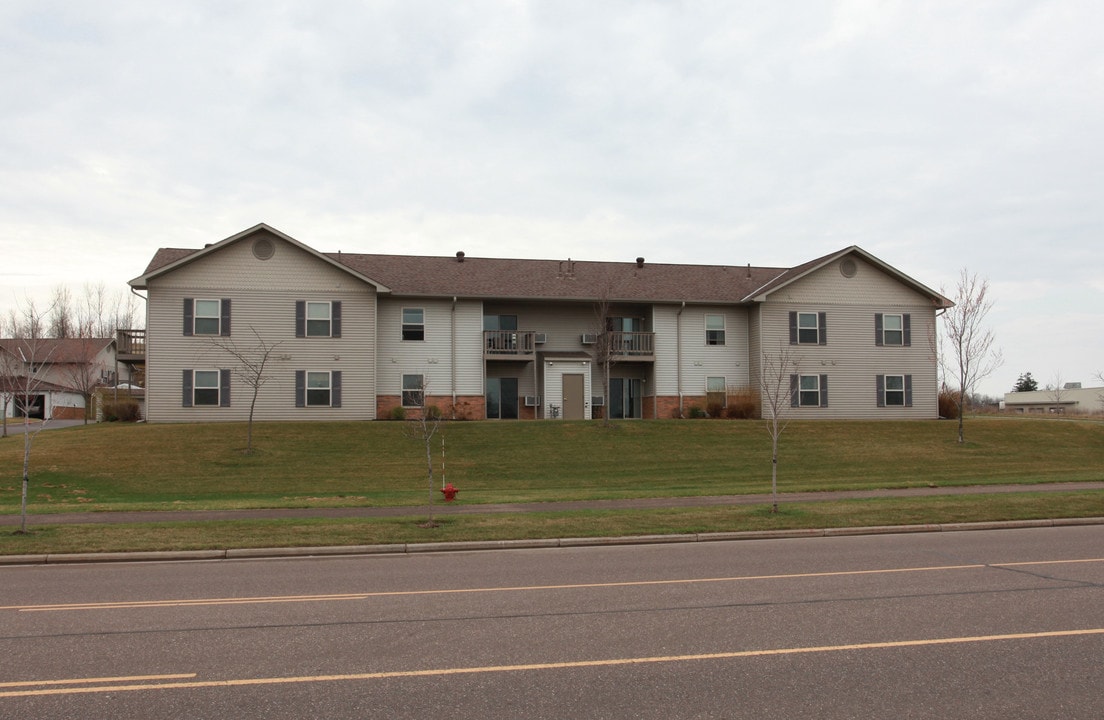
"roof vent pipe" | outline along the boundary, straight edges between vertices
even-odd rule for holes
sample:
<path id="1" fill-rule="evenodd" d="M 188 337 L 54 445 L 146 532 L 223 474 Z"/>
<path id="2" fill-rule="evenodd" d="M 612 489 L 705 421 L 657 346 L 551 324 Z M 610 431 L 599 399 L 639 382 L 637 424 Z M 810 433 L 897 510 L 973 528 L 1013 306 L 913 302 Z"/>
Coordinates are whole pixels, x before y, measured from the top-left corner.
<path id="1" fill-rule="evenodd" d="M 643 268 L 645 259 L 644 257 L 637 257 L 636 259 L 636 263 L 638 268 Z"/>
<path id="2" fill-rule="evenodd" d="M 462 263 L 463 261 L 464 263 L 465 255 L 464 251 L 458 251 L 456 254 L 457 262 Z"/>

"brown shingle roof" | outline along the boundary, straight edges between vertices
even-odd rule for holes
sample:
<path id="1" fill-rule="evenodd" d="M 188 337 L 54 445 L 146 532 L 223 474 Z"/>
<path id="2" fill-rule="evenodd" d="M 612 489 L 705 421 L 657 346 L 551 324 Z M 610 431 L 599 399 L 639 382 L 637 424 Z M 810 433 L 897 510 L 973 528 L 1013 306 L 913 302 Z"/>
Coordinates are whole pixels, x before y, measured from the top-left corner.
<path id="1" fill-rule="evenodd" d="M 19 358 L 30 360 L 33 353 L 35 362 L 57 364 L 90 362 L 99 353 L 110 344 L 114 342 L 114 338 L 97 338 L 39 339 L 32 344 L 26 339 L 0 339 L 0 348 Z"/>

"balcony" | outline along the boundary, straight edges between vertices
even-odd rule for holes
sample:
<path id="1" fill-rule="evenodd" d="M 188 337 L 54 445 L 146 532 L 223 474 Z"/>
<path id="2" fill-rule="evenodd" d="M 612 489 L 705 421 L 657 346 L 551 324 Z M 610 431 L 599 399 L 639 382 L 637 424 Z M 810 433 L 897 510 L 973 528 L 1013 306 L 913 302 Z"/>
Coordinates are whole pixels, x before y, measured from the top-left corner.
<path id="1" fill-rule="evenodd" d="M 146 330 L 122 329 L 117 331 L 116 346 L 116 358 L 121 362 L 144 362 L 146 351 Z"/>
<path id="2" fill-rule="evenodd" d="M 634 361 L 651 362 L 655 360 L 654 342 L 655 332 L 621 332 L 609 332 L 610 338 L 610 351 L 611 359 L 615 361 Z"/>
<path id="3" fill-rule="evenodd" d="M 493 330 L 484 332 L 484 359 L 489 360 L 507 360 L 528 362 L 535 359 L 536 355 L 535 331 Z"/>

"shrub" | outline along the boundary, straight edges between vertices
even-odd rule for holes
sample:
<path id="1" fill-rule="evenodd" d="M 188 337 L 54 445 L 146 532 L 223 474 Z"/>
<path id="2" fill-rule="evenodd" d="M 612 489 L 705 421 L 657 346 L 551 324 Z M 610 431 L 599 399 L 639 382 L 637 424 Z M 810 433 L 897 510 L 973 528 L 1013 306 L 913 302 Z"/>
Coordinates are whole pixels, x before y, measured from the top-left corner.
<path id="1" fill-rule="evenodd" d="M 442 416 L 442 411 L 437 405 L 427 405 L 424 409 L 426 419 L 431 420 L 439 420 Z"/>
<path id="2" fill-rule="evenodd" d="M 958 414 L 958 394 L 954 391 L 944 386 L 940 390 L 938 397 L 938 406 L 939 416 L 943 418 L 957 418 Z"/>
<path id="3" fill-rule="evenodd" d="M 687 411 L 687 417 L 694 419 L 701 419 L 709 417 L 704 409 L 697 405 L 691 405 Z"/>
<path id="4" fill-rule="evenodd" d="M 406 409 L 401 406 L 397 406 L 391 409 L 389 416 L 391 420 L 406 420 Z"/>
<path id="5" fill-rule="evenodd" d="M 707 404 L 706 413 L 710 418 L 719 418 L 723 417 L 724 409 L 723 404 L 716 402 Z"/>
<path id="6" fill-rule="evenodd" d="M 733 419 L 753 419 L 758 417 L 758 395 L 751 387 L 731 389 L 728 396 L 728 406 L 726 410 L 726 417 Z"/>
<path id="7" fill-rule="evenodd" d="M 103 420 L 110 422 L 118 421 L 127 422 L 136 422 L 141 419 L 140 410 L 138 403 L 133 401 L 113 401 L 103 403 Z"/>

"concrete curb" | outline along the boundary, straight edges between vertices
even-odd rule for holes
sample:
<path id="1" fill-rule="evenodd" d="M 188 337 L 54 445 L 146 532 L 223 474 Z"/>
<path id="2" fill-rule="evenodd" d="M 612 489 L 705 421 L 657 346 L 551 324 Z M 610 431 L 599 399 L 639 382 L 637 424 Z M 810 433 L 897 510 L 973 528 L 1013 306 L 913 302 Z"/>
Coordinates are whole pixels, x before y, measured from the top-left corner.
<path id="1" fill-rule="evenodd" d="M 1104 517 L 1029 520 L 813 529 L 804 529 L 613 537 L 542 539 L 375 545 L 277 548 L 246 548 L 215 550 L 96 553 L 50 554 L 0 556 L 0 566 L 137 562 L 193 561 L 342 556 L 381 554 L 404 554 L 569 547 L 589 547 L 652 544 L 858 536 L 865 535 L 945 532 L 1104 525 Z"/>

